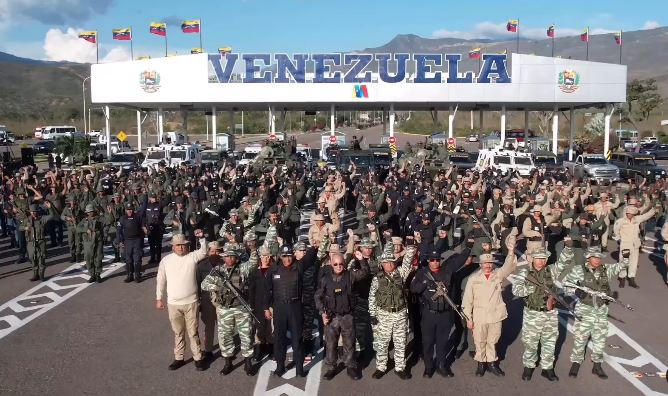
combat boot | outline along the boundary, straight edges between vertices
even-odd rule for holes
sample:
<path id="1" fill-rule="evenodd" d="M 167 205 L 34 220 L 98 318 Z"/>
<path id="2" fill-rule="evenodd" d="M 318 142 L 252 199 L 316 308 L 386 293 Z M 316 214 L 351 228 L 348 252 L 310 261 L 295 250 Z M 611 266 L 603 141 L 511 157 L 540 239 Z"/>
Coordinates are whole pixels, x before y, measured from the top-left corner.
<path id="1" fill-rule="evenodd" d="M 100 274 L 97 274 L 96 277 L 96 282 L 98 283 L 102 283 L 103 281 L 103 279 Z"/>
<path id="2" fill-rule="evenodd" d="M 405 380 L 410 379 L 411 377 L 411 375 L 407 372 L 404 370 L 400 371 L 395 371 L 396 374 L 400 379 Z"/>
<path id="3" fill-rule="evenodd" d="M 573 362 L 569 372 L 569 377 L 576 378 L 578 375 L 579 370 L 580 366 L 580 363 L 574 362 Z"/>
<path id="4" fill-rule="evenodd" d="M 602 363 L 594 363 L 592 370 L 592 373 L 602 379 L 606 379 L 608 378 L 607 374 L 603 371 L 601 364 Z"/>
<path id="5" fill-rule="evenodd" d="M 230 357 L 223 357 L 224 363 L 222 370 L 219 372 L 223 375 L 227 375 L 231 373 L 233 368 L 232 363 L 232 358 Z"/>
<path id="6" fill-rule="evenodd" d="M 96 281 L 96 277 L 95 275 L 91 275 L 88 280 L 87 283 L 94 283 Z"/>
<path id="7" fill-rule="evenodd" d="M 354 368 L 347 368 L 347 375 L 353 380 L 357 380 L 361 379 L 361 376 L 358 369 Z"/>
<path id="8" fill-rule="evenodd" d="M 336 369 L 333 367 L 332 367 L 323 375 L 323 379 L 327 380 L 328 381 L 332 380 L 335 377 L 336 373 Z"/>
<path id="9" fill-rule="evenodd" d="M 485 374 L 487 368 L 487 364 L 483 362 L 478 362 L 477 368 L 475 374 L 476 376 L 481 377 Z"/>
<path id="10" fill-rule="evenodd" d="M 284 366 L 276 366 L 278 367 L 274 370 L 273 375 L 277 377 L 282 377 L 283 374 L 285 374 L 286 370 Z"/>
<path id="11" fill-rule="evenodd" d="M 134 277 L 132 273 L 128 273 L 125 279 L 124 280 L 125 283 L 129 283 L 133 281 L 134 279 Z"/>
<path id="12" fill-rule="evenodd" d="M 488 365 L 488 371 L 497 376 L 505 376 L 505 372 L 500 368 L 498 361 L 496 362 L 494 362 Z"/>
<path id="13" fill-rule="evenodd" d="M 45 269 L 41 269 L 40 271 L 39 269 L 39 280 L 43 282 L 44 281 L 46 280 L 45 273 Z"/>
<path id="14" fill-rule="evenodd" d="M 254 373 L 252 361 L 250 357 L 246 357 L 244 363 L 244 370 L 247 376 L 254 376 Z"/>
<path id="15" fill-rule="evenodd" d="M 543 369 L 541 373 L 541 376 L 545 377 L 547 379 L 552 382 L 557 381 L 559 380 L 554 371 L 554 369 Z"/>
<path id="16" fill-rule="evenodd" d="M 70 263 L 75 263 L 77 262 L 76 257 L 76 255 L 71 255 Z"/>
<path id="17" fill-rule="evenodd" d="M 440 375 L 444 377 L 449 378 L 454 377 L 454 374 L 451 369 L 450 366 L 446 365 L 442 365 L 444 366 L 439 366 L 437 370 Z"/>
<path id="18" fill-rule="evenodd" d="M 524 367 L 523 373 L 521 378 L 525 381 L 530 381 L 532 377 L 533 371 L 534 373 L 534 368 L 532 368 Z"/>
<path id="19" fill-rule="evenodd" d="M 635 278 L 628 278 L 628 283 L 630 287 L 634 288 L 639 289 L 639 287 L 635 281 Z"/>
<path id="20" fill-rule="evenodd" d="M 619 284 L 619 288 L 624 288 L 625 286 L 625 284 L 626 278 L 620 277 L 618 278 Z"/>
<path id="21" fill-rule="evenodd" d="M 262 345 L 260 344 L 255 344 L 253 350 L 254 348 L 253 355 L 253 360 L 255 360 L 255 362 L 260 362 L 262 358 L 263 354 L 262 353 Z"/>
<path id="22" fill-rule="evenodd" d="M 33 272 L 33 275 L 29 280 L 32 282 L 39 280 L 39 276 L 37 272 Z"/>
<path id="23" fill-rule="evenodd" d="M 385 372 L 381 370 L 377 369 L 372 375 L 372 378 L 377 379 L 381 379 L 385 374 Z"/>
<path id="24" fill-rule="evenodd" d="M 140 273 L 135 273 L 134 277 L 134 281 L 137 283 L 141 283 L 142 281 L 142 274 Z"/>

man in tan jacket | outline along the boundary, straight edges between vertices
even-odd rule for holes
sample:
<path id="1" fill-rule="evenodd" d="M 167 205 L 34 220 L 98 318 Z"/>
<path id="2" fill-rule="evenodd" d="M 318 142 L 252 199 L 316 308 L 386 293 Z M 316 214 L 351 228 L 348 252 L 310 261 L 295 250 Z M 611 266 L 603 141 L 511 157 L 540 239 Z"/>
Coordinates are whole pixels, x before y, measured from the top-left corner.
<path id="1" fill-rule="evenodd" d="M 635 280 L 638 265 L 639 253 L 639 249 L 642 245 L 640 238 L 640 227 L 642 223 L 651 218 L 655 213 L 655 207 L 643 214 L 639 216 L 639 209 L 635 206 L 628 205 L 625 210 L 625 217 L 618 219 L 613 226 L 615 239 L 619 240 L 619 246 L 620 252 L 626 249 L 630 250 L 629 263 L 628 269 L 622 269 L 618 275 L 619 279 L 620 287 L 623 287 L 623 280 L 627 277 L 629 285 L 634 288 L 639 288 Z"/>
<path id="2" fill-rule="evenodd" d="M 509 253 L 502 267 L 494 270 L 494 258 L 492 254 L 482 254 L 479 259 L 480 269 L 469 276 L 464 293 L 462 305 L 463 310 L 468 318 L 467 327 L 472 330 L 477 353 L 474 358 L 478 363 L 476 372 L 476 376 L 483 376 L 486 370 L 498 376 L 506 375 L 499 367 L 496 352 L 496 345 L 501 335 L 502 321 L 508 316 L 505 304 L 502 297 L 503 283 L 508 276 L 515 270 L 517 263 L 515 252 L 517 230 L 513 230 L 508 236 L 505 242 Z"/>

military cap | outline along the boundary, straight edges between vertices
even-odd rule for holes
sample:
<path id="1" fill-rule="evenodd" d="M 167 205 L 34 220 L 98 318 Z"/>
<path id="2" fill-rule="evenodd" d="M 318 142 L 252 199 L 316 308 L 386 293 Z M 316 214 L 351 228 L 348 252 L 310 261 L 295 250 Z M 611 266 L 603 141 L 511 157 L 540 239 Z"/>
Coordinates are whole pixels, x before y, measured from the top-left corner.
<path id="1" fill-rule="evenodd" d="M 379 261 L 382 263 L 386 263 L 387 262 L 391 263 L 396 264 L 396 259 L 393 253 L 391 252 L 384 252 Z"/>
<path id="2" fill-rule="evenodd" d="M 185 204 L 185 198 L 182 196 L 177 196 L 175 199 L 175 203 L 178 204 Z"/>
<path id="3" fill-rule="evenodd" d="M 441 260 L 441 255 L 438 251 L 434 250 L 433 250 L 429 253 L 428 258 L 430 260 Z"/>
<path id="4" fill-rule="evenodd" d="M 471 196 L 469 192 L 464 192 L 462 195 L 462 197 L 466 198 L 470 198 L 470 196 Z"/>
<path id="5" fill-rule="evenodd" d="M 480 210 L 484 209 L 483 204 L 479 202 L 476 202 L 474 205 L 474 209 L 482 209 Z"/>
<path id="6" fill-rule="evenodd" d="M 253 230 L 249 230 L 244 234 L 243 241 L 247 242 L 250 241 L 257 240 L 257 236 L 256 234 Z"/>
<path id="7" fill-rule="evenodd" d="M 124 206 L 125 208 L 126 209 L 130 209 L 134 210 L 134 206 L 131 202 L 127 202 L 127 204 L 126 202 Z"/>
<path id="8" fill-rule="evenodd" d="M 155 192 L 151 192 L 148 194 L 148 198 L 157 198 L 157 194 Z"/>
<path id="9" fill-rule="evenodd" d="M 291 247 L 292 246 L 285 244 L 287 245 L 283 245 L 280 249 L 280 255 L 283 256 L 291 256 L 293 255 L 293 251 Z"/>
<path id="10" fill-rule="evenodd" d="M 101 185 L 97 187 L 96 192 L 96 193 L 105 192 L 105 188 L 104 190 L 103 185 L 102 187 Z"/>
<path id="11" fill-rule="evenodd" d="M 539 248 L 535 250 L 529 255 L 533 258 L 540 258 L 545 259 L 549 258 L 550 254 L 551 253 L 547 250 L 543 248 Z"/>
<path id="12" fill-rule="evenodd" d="M 19 187 L 17 188 L 16 189 L 16 195 L 26 195 L 26 190 L 24 188 L 20 187 Z"/>
<path id="13" fill-rule="evenodd" d="M 174 234 L 171 240 L 171 245 L 186 245 L 189 243 L 188 242 L 184 234 Z"/>
<path id="14" fill-rule="evenodd" d="M 271 251 L 269 247 L 265 245 L 262 245 L 258 250 L 258 254 L 261 256 L 271 256 Z"/>
<path id="15" fill-rule="evenodd" d="M 327 202 L 325 198 L 324 197 L 320 197 L 317 202 L 320 203 L 325 203 Z"/>
<path id="16" fill-rule="evenodd" d="M 410 191 L 410 187 L 407 185 L 405 186 L 404 186 L 403 190 L 404 192 L 408 192 Z"/>
<path id="17" fill-rule="evenodd" d="M 531 211 L 532 212 L 542 212 L 542 206 L 540 205 L 534 205 Z"/>
<path id="18" fill-rule="evenodd" d="M 67 197 L 66 202 L 76 202 L 76 200 L 77 200 L 75 196 L 71 195 Z"/>
<path id="19" fill-rule="evenodd" d="M 639 213 L 639 209 L 637 207 L 628 205 L 626 208 L 625 213 L 629 214 L 636 215 Z"/>
<path id="20" fill-rule="evenodd" d="M 118 193 L 114 193 L 112 196 L 112 198 L 120 198 L 120 194 Z"/>
<path id="21" fill-rule="evenodd" d="M 236 249 L 228 244 L 228 245 L 225 246 L 222 255 L 223 257 L 230 256 L 238 257 L 238 253 Z"/>
<path id="22" fill-rule="evenodd" d="M 360 247 L 365 248 L 373 248 L 376 246 L 376 242 L 367 237 L 366 237 L 362 239 L 360 243 Z"/>
<path id="23" fill-rule="evenodd" d="M 421 208 L 423 207 L 423 203 L 422 202 L 418 202 L 416 205 L 416 207 L 420 207 Z"/>
<path id="24" fill-rule="evenodd" d="M 135 190 L 141 190 L 142 188 L 141 184 L 139 183 L 135 183 L 132 185 L 132 189 Z"/>
<path id="25" fill-rule="evenodd" d="M 95 210 L 94 205 L 90 204 L 87 204 L 85 207 L 85 208 L 84 212 L 87 213 L 91 212 L 95 212 Z"/>
<path id="26" fill-rule="evenodd" d="M 270 207 L 269 212 L 271 214 L 278 214 L 279 211 L 277 205 L 276 207 L 275 205 Z"/>
<path id="27" fill-rule="evenodd" d="M 231 209 L 229 212 L 230 217 L 231 216 L 234 215 L 239 215 L 239 213 L 237 209 Z"/>
<path id="28" fill-rule="evenodd" d="M 582 213 L 578 216 L 578 220 L 585 220 L 589 221 L 589 215 L 586 213 Z"/>
<path id="29" fill-rule="evenodd" d="M 307 247 L 305 243 L 303 242 L 296 242 L 293 246 L 294 250 L 296 251 L 301 250 L 299 251 L 307 250 Z"/>
<path id="30" fill-rule="evenodd" d="M 315 214 L 317 215 L 313 216 L 313 221 L 325 221 L 325 219 L 323 215 L 321 214 Z"/>
<path id="31" fill-rule="evenodd" d="M 563 186 L 563 182 L 562 181 L 558 181 L 556 184 L 556 186 Z"/>
<path id="32" fill-rule="evenodd" d="M 335 243 L 331 244 L 329 249 L 329 253 L 340 253 L 341 251 L 341 246 L 338 244 Z"/>
<path id="33" fill-rule="evenodd" d="M 212 241 L 208 243 L 208 247 L 209 249 L 213 249 L 220 250 L 220 243 L 219 245 L 218 241 Z"/>
<path id="34" fill-rule="evenodd" d="M 35 204 L 31 204 L 29 207 L 29 211 L 32 212 L 38 212 L 39 210 L 39 205 Z"/>
<path id="35" fill-rule="evenodd" d="M 486 253 L 479 255 L 478 262 L 480 263 L 491 262 L 495 262 L 495 258 L 494 258 L 493 254 Z"/>
<path id="36" fill-rule="evenodd" d="M 392 237 L 391 240 L 392 244 L 403 244 L 403 241 L 401 237 Z"/>
<path id="37" fill-rule="evenodd" d="M 585 255 L 586 258 L 595 257 L 600 258 L 604 258 L 605 256 L 606 255 L 602 252 L 600 250 L 598 247 L 589 247 L 586 252 Z"/>
<path id="38" fill-rule="evenodd" d="M 243 198 L 242 196 L 241 203 L 243 203 L 248 202 L 249 200 L 248 196 L 244 196 Z"/>
<path id="39" fill-rule="evenodd" d="M 427 213 L 423 213 L 421 217 L 421 220 L 431 220 L 430 215 Z"/>

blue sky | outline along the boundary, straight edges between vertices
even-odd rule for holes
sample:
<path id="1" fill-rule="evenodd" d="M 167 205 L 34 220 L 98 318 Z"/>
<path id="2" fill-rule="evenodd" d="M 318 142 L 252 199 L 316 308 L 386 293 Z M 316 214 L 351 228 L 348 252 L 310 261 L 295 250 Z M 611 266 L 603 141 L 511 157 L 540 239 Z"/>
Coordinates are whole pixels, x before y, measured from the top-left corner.
<path id="1" fill-rule="evenodd" d="M 668 0 L 640 0 L 632 2 L 619 0 L 576 2 L 552 2 L 533 0 L 476 1 L 424 0 L 419 1 L 285 0 L 199 0 L 191 1 L 161 0 L 0 0 L 0 51 L 41 59 L 66 60 L 89 59 L 95 48 L 75 39 L 77 30 L 99 30 L 102 57 L 109 55 L 109 61 L 126 56 L 129 46 L 125 43 L 111 40 L 111 28 L 133 26 L 135 54 L 159 56 L 164 53 L 163 38 L 148 34 L 148 24 L 153 21 L 167 21 L 170 52 L 184 53 L 199 45 L 197 34 L 181 34 L 179 23 L 184 19 L 202 19 L 204 48 L 213 53 L 220 46 L 232 46 L 235 52 L 314 52 L 355 50 L 383 45 L 398 34 L 411 33 L 426 37 L 496 38 L 513 36 L 505 31 L 505 22 L 510 18 L 520 18 L 521 34 L 529 38 L 543 38 L 546 26 L 555 22 L 559 36 L 576 34 L 589 25 L 593 34 L 620 30 L 635 30 L 665 25 L 668 15 Z"/>

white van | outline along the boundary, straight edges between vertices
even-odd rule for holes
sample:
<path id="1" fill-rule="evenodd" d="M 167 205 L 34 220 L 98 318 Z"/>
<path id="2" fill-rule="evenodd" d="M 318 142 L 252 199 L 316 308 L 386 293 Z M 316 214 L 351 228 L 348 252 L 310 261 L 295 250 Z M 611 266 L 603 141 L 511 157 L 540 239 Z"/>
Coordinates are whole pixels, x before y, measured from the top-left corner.
<path id="1" fill-rule="evenodd" d="M 261 152 L 262 148 L 261 144 L 251 144 L 245 147 L 242 153 L 241 158 L 238 163 L 238 165 L 246 165 L 252 162 L 258 155 Z"/>
<path id="2" fill-rule="evenodd" d="M 174 168 L 183 165 L 199 165 L 201 162 L 200 148 L 199 145 L 174 145 L 168 149 L 169 161 L 169 166 Z"/>
<path id="3" fill-rule="evenodd" d="M 169 164 L 169 153 L 164 146 L 156 146 L 148 147 L 147 150 L 146 156 L 144 160 L 141 165 L 142 168 L 156 167 L 162 160 L 165 164 Z"/>
<path id="4" fill-rule="evenodd" d="M 54 140 L 58 137 L 65 137 L 63 136 L 69 137 L 77 134 L 76 127 L 72 126 L 46 126 L 42 128 L 41 138 L 45 140 Z"/>
<path id="5" fill-rule="evenodd" d="M 530 153 L 518 152 L 510 150 L 498 149 L 484 149 L 479 151 L 478 157 L 474 169 L 480 172 L 489 169 L 499 170 L 502 174 L 506 174 L 510 171 L 517 171 L 522 176 L 529 176 L 532 171 L 536 169 L 533 159 Z"/>

